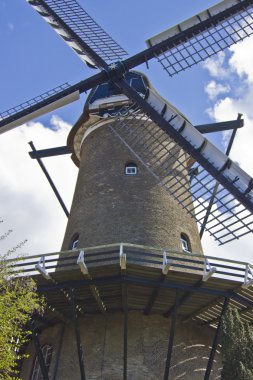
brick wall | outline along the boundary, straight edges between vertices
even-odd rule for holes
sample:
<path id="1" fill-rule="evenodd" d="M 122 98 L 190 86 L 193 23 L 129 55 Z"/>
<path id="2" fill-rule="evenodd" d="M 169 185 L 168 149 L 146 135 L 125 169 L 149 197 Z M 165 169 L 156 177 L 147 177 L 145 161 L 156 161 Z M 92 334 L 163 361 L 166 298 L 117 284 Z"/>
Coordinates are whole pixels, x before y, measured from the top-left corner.
<path id="1" fill-rule="evenodd" d="M 100 315 L 80 318 L 80 331 L 85 363 L 86 378 L 90 380 L 118 380 L 123 378 L 123 313 L 110 312 L 106 316 Z M 134 311 L 129 313 L 128 338 L 128 380 L 159 380 L 163 378 L 167 352 L 170 327 L 170 320 L 158 315 L 145 316 L 139 312 Z M 180 379 L 185 380 L 203 380 L 215 330 L 205 326 L 199 326 L 195 324 L 178 322 L 176 330 L 170 373 L 170 380 Z M 50 369 L 50 379 L 61 380 L 80 379 L 79 365 L 73 325 L 69 324 L 65 327 L 61 350 L 58 345 L 54 345 L 54 357 Z M 221 357 L 217 351 L 210 379 L 220 379 Z M 41 342 L 52 342 L 52 329 L 46 329 L 41 336 Z M 26 362 L 26 368 L 31 367 L 34 354 Z M 30 380 L 28 372 L 23 371 L 22 380 Z M 54 378 L 56 361 L 59 360 L 59 366 Z M 34 352 L 31 344 L 29 351 Z"/>
<path id="2" fill-rule="evenodd" d="M 195 222 L 168 194 L 157 182 L 150 172 L 144 167 L 113 133 L 108 126 L 104 125 L 90 134 L 84 141 L 82 145 L 80 169 L 70 215 L 63 244 L 62 250 L 67 250 L 73 234 L 79 233 L 79 247 L 84 247 L 121 242 L 140 244 L 152 246 L 159 248 L 164 248 L 181 250 L 180 234 L 185 233 L 190 239 L 192 252 L 202 253 L 202 249 Z M 123 173 L 126 162 L 135 162 L 138 166 L 138 174 L 134 176 L 127 176 Z"/>

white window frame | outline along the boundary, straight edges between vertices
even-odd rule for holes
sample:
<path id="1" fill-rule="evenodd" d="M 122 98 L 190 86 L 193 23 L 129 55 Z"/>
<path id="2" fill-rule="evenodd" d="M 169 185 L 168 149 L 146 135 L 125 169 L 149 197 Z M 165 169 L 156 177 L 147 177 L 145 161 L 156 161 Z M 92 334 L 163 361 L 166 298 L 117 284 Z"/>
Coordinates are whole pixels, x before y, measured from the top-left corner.
<path id="1" fill-rule="evenodd" d="M 73 234 L 69 244 L 69 248 L 67 249 L 72 250 L 76 250 L 78 249 L 78 245 L 79 239 L 80 238 L 79 233 L 74 233 L 76 234 Z"/>
<path id="2" fill-rule="evenodd" d="M 126 164 L 125 169 L 125 175 L 136 175 L 137 173 L 137 166 L 133 164 Z"/>
<path id="3" fill-rule="evenodd" d="M 182 248 L 184 252 L 188 252 L 189 253 L 191 252 L 189 242 L 187 238 L 181 235 L 180 239 Z"/>
<path id="4" fill-rule="evenodd" d="M 72 250 L 77 249 L 79 238 L 75 239 L 72 243 L 72 247 L 71 248 Z"/>

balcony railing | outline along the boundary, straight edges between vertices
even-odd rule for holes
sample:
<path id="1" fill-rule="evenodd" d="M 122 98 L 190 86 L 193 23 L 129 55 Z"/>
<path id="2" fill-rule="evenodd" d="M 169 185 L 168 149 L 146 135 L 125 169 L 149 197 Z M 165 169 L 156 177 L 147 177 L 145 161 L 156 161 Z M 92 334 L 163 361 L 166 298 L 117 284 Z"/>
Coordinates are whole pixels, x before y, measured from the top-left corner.
<path id="1" fill-rule="evenodd" d="M 88 268 L 97 267 L 102 267 L 110 265 L 116 265 L 125 266 L 129 264 L 143 267 L 160 269 L 165 275 L 170 271 L 187 272 L 203 276 L 203 282 L 212 276 L 234 281 L 246 287 L 253 285 L 253 265 L 246 262 L 226 259 L 199 254 L 166 249 L 160 249 L 146 246 L 124 243 L 111 244 L 60 252 L 56 252 L 39 255 L 26 256 L 15 260 L 9 261 L 13 266 L 13 270 L 17 276 L 35 276 L 41 273 L 45 277 L 56 271 L 62 271 L 79 270 L 82 264 Z M 82 257 L 80 261 L 80 252 Z"/>

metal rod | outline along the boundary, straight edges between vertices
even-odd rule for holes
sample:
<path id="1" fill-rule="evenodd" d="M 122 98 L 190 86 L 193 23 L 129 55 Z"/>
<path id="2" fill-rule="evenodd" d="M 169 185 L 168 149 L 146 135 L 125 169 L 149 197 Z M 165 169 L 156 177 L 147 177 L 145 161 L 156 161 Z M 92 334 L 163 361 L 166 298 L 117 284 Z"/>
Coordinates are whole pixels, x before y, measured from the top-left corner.
<path id="1" fill-rule="evenodd" d="M 48 371 L 47 367 L 46 366 L 43 354 L 40 343 L 39 339 L 38 334 L 35 327 L 34 322 L 30 322 L 29 324 L 31 328 L 32 332 L 32 335 L 35 348 L 39 363 L 40 368 L 43 378 L 43 380 L 49 380 Z"/>
<path id="2" fill-rule="evenodd" d="M 176 297 L 175 304 L 173 308 L 173 312 L 172 317 L 170 329 L 170 334 L 168 346 L 167 356 L 164 375 L 164 380 L 168 380 L 169 376 L 170 367 L 171 359 L 173 348 L 174 339 L 176 326 L 177 318 L 177 314 L 179 303 L 179 292 L 180 291 L 176 290 Z"/>
<path id="3" fill-rule="evenodd" d="M 246 225 L 243 223 L 244 224 L 244 228 L 247 228 L 248 230 L 248 232 L 252 232 L 252 228 L 248 227 L 252 224 L 253 224 L 253 222 L 252 220 L 249 224 L 248 222 L 248 225 Z M 227 232 L 224 234 L 220 236 L 219 235 L 219 239 L 221 239 L 231 234 L 229 230 L 228 232 Z M 239 227 L 233 229 L 233 234 L 239 230 L 241 229 L 240 225 Z M 232 223 L 235 224 L 237 223 Z"/>
<path id="4" fill-rule="evenodd" d="M 200 235 L 200 239 L 202 239 L 206 226 L 208 219 L 210 215 L 211 210 L 214 203 L 217 192 L 219 185 L 219 184 L 217 181 L 213 190 L 213 192 L 208 205 L 207 208 L 205 216 L 202 224 L 201 227 L 199 235 Z"/>
<path id="5" fill-rule="evenodd" d="M 86 380 L 84 364 L 84 358 L 80 335 L 80 331 L 78 319 L 76 312 L 75 302 L 74 297 L 73 290 L 70 292 L 71 296 L 72 316 L 75 330 L 76 340 L 78 355 L 81 380 Z"/>
<path id="6" fill-rule="evenodd" d="M 237 129 L 238 128 L 234 129 L 231 135 L 230 140 L 227 147 L 226 151 L 226 155 L 229 156 L 234 140 L 237 132 Z M 236 120 L 241 120 L 241 116 L 243 115 L 239 114 L 238 115 L 238 119 Z"/>
<path id="7" fill-rule="evenodd" d="M 59 146 L 61 147 L 49 148 L 50 149 L 37 150 L 30 152 L 29 153 L 30 157 L 34 159 L 48 157 L 56 156 L 61 155 L 70 154 L 71 152 L 68 146 Z"/>
<path id="8" fill-rule="evenodd" d="M 221 332 L 223 316 L 224 316 L 227 310 L 229 302 L 229 300 L 230 299 L 226 298 L 225 299 L 220 317 L 219 323 L 215 334 L 211 351 L 209 358 L 207 367 L 205 375 L 204 380 L 209 380 L 211 372 L 214 359 L 216 352 L 217 347 L 218 345 Z"/>
<path id="9" fill-rule="evenodd" d="M 215 200 L 216 195 L 218 190 L 219 184 L 220 183 L 216 182 L 210 201 L 208 205 L 205 217 L 201 226 L 200 233 L 200 240 L 203 236 L 203 234 L 210 215 L 211 210 Z M 229 143 L 226 150 L 226 155 L 229 156 L 234 140 L 237 130 L 237 128 L 235 128 L 232 133 L 230 139 Z M 241 119 L 241 114 L 239 114 L 237 120 L 240 121 Z"/>
<path id="10" fill-rule="evenodd" d="M 228 221 L 232 219 L 232 221 L 228 224 L 226 224 L 226 228 L 232 227 L 238 223 L 240 221 L 244 226 L 244 227 L 249 229 L 250 230 L 249 226 L 253 223 L 253 221 L 249 222 L 245 222 L 248 224 L 246 224 L 242 221 L 252 216 L 251 214 L 246 215 L 242 217 L 237 216 L 243 212 L 245 213 L 245 210 L 241 210 L 236 214 L 236 220 L 234 220 L 235 218 L 234 216 L 231 216 L 223 220 L 223 222 Z M 216 225 L 212 225 L 212 229 L 219 226 L 219 223 L 214 224 Z M 223 231 L 222 227 L 221 229 L 220 227 L 219 229 L 215 231 L 215 233 Z M 235 207 L 239 206 L 238 202 Z M 227 211 L 231 211 L 234 207 Z M 233 230 L 235 231 L 239 228 L 235 229 Z"/>
<path id="11" fill-rule="evenodd" d="M 240 118 L 240 119 L 222 122 L 212 123 L 211 124 L 195 125 L 195 127 L 199 132 L 204 133 L 210 133 L 222 131 L 227 130 L 240 128 L 244 126 L 244 122 L 243 119 Z"/>
<path id="12" fill-rule="evenodd" d="M 66 207 L 59 193 L 50 176 L 41 159 L 40 158 L 36 158 L 36 159 L 45 175 L 49 183 L 57 198 L 63 210 L 67 217 L 69 217 L 69 212 Z M 36 151 L 36 149 L 32 141 L 28 143 L 29 144 L 34 152 Z"/>
<path id="13" fill-rule="evenodd" d="M 237 212 L 236 217 L 238 217 L 240 220 L 241 221 L 247 218 L 252 215 L 249 214 L 243 217 L 239 217 L 239 214 L 244 213 L 245 213 L 245 210 L 243 208 L 242 210 Z M 235 215 L 230 215 L 230 216 L 223 219 L 223 223 L 229 221 L 231 219 L 233 220 L 234 216 Z M 238 218 L 236 221 L 237 222 L 232 221 L 230 224 L 226 224 L 226 227 L 229 227 L 238 222 Z M 212 224 L 212 229 L 218 226 L 219 226 L 220 223 L 218 222 L 214 224 Z M 240 204 L 238 203 L 237 203 L 229 210 L 232 210 Z M 209 219 L 209 222 L 216 220 L 217 220 L 214 215 L 212 219 Z M 212 213 L 213 215 L 213 212 Z"/>
<path id="14" fill-rule="evenodd" d="M 126 380 L 127 380 L 127 367 L 128 347 L 128 294 L 127 285 L 123 283 L 122 288 L 123 303 L 124 319 L 124 348 L 123 346 L 124 354 L 123 374 L 123 379 Z"/>

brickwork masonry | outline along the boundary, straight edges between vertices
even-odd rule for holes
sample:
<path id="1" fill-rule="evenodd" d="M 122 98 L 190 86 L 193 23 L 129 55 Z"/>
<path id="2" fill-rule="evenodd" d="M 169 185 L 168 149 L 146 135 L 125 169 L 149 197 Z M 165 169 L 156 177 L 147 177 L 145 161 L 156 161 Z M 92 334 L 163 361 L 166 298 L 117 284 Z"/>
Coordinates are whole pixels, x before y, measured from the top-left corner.
<path id="1" fill-rule="evenodd" d="M 119 312 L 112 312 L 105 315 L 101 315 L 86 317 L 80 320 L 80 327 L 82 344 L 85 355 L 85 362 L 86 376 L 88 380 L 118 380 L 123 378 L 123 315 Z M 145 316 L 137 311 L 131 311 L 129 315 L 128 338 L 128 380 L 159 380 L 163 378 L 167 352 L 170 327 L 170 320 L 158 315 Z M 205 327 L 190 323 L 182 323 L 177 323 L 170 373 L 170 380 L 203 380 L 215 331 L 209 327 Z M 58 356 L 59 366 L 55 376 L 49 379 L 62 380 L 80 379 L 79 365 L 74 330 L 72 324 L 66 326 L 61 351 L 58 344 L 53 345 L 54 350 L 52 363 L 50 367 L 50 374 L 55 373 L 55 364 Z M 217 352 L 210 379 L 220 379 L 221 360 L 220 353 Z M 49 328 L 41 334 L 41 342 L 52 342 L 52 335 L 53 329 Z M 23 371 L 22 380 L 30 379 L 28 371 Z M 26 368 L 32 368 L 33 355 L 27 362 Z"/>
<path id="2" fill-rule="evenodd" d="M 87 136 L 82 145 L 80 169 L 62 250 L 67 250 L 73 236 L 79 234 L 79 247 L 84 247 L 123 242 L 172 249 L 181 250 L 180 233 L 186 234 L 190 240 L 192 251 L 201 254 L 202 250 L 196 223 L 177 202 L 173 200 L 152 175 L 135 157 L 112 132 L 106 124 Z M 125 163 L 134 162 L 138 165 L 138 172 L 136 176 L 128 176 L 124 174 Z"/>

